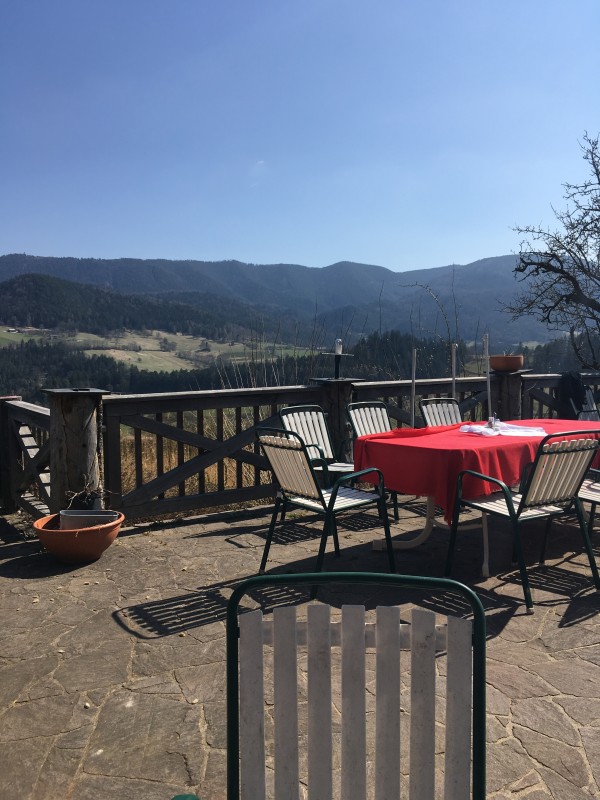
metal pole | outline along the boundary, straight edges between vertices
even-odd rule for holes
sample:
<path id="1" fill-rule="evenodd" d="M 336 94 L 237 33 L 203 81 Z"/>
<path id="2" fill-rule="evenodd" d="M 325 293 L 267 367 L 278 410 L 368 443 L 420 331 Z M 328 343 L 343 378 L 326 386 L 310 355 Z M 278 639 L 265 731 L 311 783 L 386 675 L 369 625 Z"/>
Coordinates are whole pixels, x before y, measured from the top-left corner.
<path id="1" fill-rule="evenodd" d="M 417 350 L 413 348 L 412 355 L 412 371 L 411 394 L 411 427 L 415 428 L 414 427 L 415 421 L 415 412 L 416 390 L 416 360 Z"/>
<path id="2" fill-rule="evenodd" d="M 456 400 L 456 362 L 458 343 L 451 343 L 451 365 L 452 387 L 452 398 Z"/>
<path id="3" fill-rule="evenodd" d="M 338 338 L 335 340 L 334 355 L 335 355 L 334 374 L 335 379 L 339 379 L 340 375 L 340 366 L 342 354 L 342 340 Z"/>
<path id="4" fill-rule="evenodd" d="M 484 334 L 483 338 L 484 354 L 484 364 L 486 372 L 487 401 L 488 417 L 492 417 L 491 390 L 491 383 L 489 361 L 489 334 Z"/>

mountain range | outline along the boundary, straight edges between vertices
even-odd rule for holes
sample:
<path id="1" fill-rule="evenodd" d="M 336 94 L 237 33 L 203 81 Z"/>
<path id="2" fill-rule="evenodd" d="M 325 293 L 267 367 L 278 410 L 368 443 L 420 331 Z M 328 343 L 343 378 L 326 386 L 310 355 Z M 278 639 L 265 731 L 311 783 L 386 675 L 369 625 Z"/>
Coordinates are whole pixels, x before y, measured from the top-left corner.
<path id="1" fill-rule="evenodd" d="M 531 318 L 512 321 L 501 307 L 523 289 L 513 274 L 517 256 L 509 255 L 487 258 L 465 265 L 452 265 L 400 273 L 375 265 L 341 262 L 320 268 L 289 264 L 261 265 L 232 261 L 219 262 L 124 259 L 65 258 L 10 254 L 0 257 L 0 282 L 31 274 L 45 275 L 126 295 L 138 295 L 136 310 L 145 294 L 147 303 L 148 327 L 159 327 L 151 318 L 164 316 L 155 305 L 162 300 L 174 305 L 165 313 L 201 324 L 197 311 L 214 316 L 217 307 L 229 326 L 258 315 L 270 321 L 268 327 L 287 331 L 288 339 L 293 329 L 302 331 L 304 336 L 317 325 L 329 336 L 339 336 L 351 345 L 364 333 L 394 329 L 420 337 L 479 339 L 488 332 L 492 349 L 498 351 L 512 349 L 522 342 L 544 342 L 557 336 Z M 80 298 L 80 303 L 96 302 L 89 296 Z M 52 292 L 51 284 L 46 284 L 46 291 Z"/>

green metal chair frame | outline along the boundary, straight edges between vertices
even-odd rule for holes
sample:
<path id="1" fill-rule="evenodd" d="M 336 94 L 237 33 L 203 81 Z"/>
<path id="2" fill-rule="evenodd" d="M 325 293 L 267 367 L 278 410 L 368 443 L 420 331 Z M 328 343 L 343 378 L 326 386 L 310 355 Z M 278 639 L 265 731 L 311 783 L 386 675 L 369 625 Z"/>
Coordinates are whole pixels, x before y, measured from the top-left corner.
<path id="1" fill-rule="evenodd" d="M 271 587 L 286 587 L 345 584 L 376 584 L 396 589 L 405 588 L 431 591 L 446 595 L 457 595 L 468 603 L 472 611 L 472 651 L 471 778 L 471 790 L 470 797 L 474 800 L 486 800 L 486 666 L 485 659 L 486 629 L 484 609 L 478 597 L 471 589 L 453 580 L 426 577 L 364 573 L 306 573 L 308 574 L 265 576 L 255 577 L 244 581 L 235 588 L 228 602 L 227 617 L 227 800 L 240 800 L 240 661 L 240 636 L 239 617 L 241 601 L 251 592 L 256 601 L 256 590 Z"/>
<path id="2" fill-rule="evenodd" d="M 346 414 L 355 437 L 391 431 L 392 426 L 386 404 L 380 401 L 360 401 L 346 404 Z M 398 501 L 397 492 L 390 489 L 390 493 L 395 521 L 399 520 Z"/>
<path id="3" fill-rule="evenodd" d="M 388 517 L 383 475 L 379 469 L 370 468 L 344 475 L 337 479 L 331 488 L 322 488 L 315 472 L 315 460 L 309 455 L 307 446 L 296 432 L 264 427 L 257 429 L 257 438 L 273 472 L 278 488 L 271 520 L 259 571 L 264 572 L 278 516 L 281 509 L 283 521 L 288 506 L 296 506 L 324 516 L 324 522 L 316 565 L 316 572 L 321 571 L 328 537 L 332 536 L 336 556 L 340 555 L 336 518 L 339 513 L 376 505 L 385 532 L 390 572 L 396 572 L 396 568 Z M 369 491 L 353 488 L 347 485 L 367 475 L 378 478 L 373 491 Z M 322 459 L 321 464 L 327 478 L 328 465 Z"/>
<path id="4" fill-rule="evenodd" d="M 600 430 L 574 431 L 548 435 L 541 440 L 534 461 L 525 468 L 518 491 L 514 493 L 501 480 L 470 470 L 463 471 L 459 474 L 445 572 L 448 577 L 452 568 L 459 516 L 462 506 L 482 511 L 485 520 L 486 515 L 499 516 L 510 520 L 514 534 L 513 559 L 518 563 L 527 611 L 533 614 L 533 605 L 528 577 L 523 555 L 520 527 L 523 522 L 535 519 L 546 518 L 547 522 L 539 563 L 544 563 L 546 544 L 550 527 L 554 518 L 575 510 L 596 589 L 600 592 L 600 579 L 592 548 L 579 494 L 582 484 L 600 445 L 598 439 L 589 437 L 600 435 Z M 463 483 L 465 476 L 471 476 L 498 487 L 498 491 L 484 498 L 468 499 L 463 497 Z M 484 526 L 484 537 L 487 532 Z"/>

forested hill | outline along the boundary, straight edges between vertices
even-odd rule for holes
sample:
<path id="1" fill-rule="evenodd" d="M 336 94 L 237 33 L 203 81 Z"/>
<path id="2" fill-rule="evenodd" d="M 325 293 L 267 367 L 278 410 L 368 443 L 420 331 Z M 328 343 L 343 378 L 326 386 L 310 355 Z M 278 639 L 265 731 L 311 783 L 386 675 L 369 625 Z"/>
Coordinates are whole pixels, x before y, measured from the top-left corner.
<path id="1" fill-rule="evenodd" d="M 129 294 L 144 293 L 199 292 L 222 296 L 246 303 L 287 307 L 314 312 L 316 302 L 320 311 L 378 301 L 383 297 L 392 302 L 412 296 L 408 289 L 416 284 L 429 285 L 446 297 L 453 289 L 460 294 L 497 290 L 499 282 L 510 293 L 516 284 L 512 273 L 516 256 L 502 256 L 480 260 L 467 265 L 455 265 L 397 273 L 383 267 L 346 261 L 319 268 L 288 264 L 249 264 L 233 260 L 216 262 L 167 260 L 64 258 L 12 254 L 0 256 L 0 281 L 29 273 L 45 274 L 75 282 L 95 285 Z"/>
<path id="2" fill-rule="evenodd" d="M 487 331 L 497 350 L 511 349 L 523 341 L 546 341 L 554 337 L 544 326 L 529 317 L 513 322 L 502 310 L 502 303 L 509 303 L 523 286 L 514 277 L 515 256 L 502 256 L 484 259 L 467 265 L 455 265 L 398 273 L 379 266 L 342 262 L 321 268 L 311 268 L 291 264 L 258 265 L 232 261 L 212 262 L 122 259 L 113 260 L 42 257 L 14 254 L 0 257 L 0 281 L 33 272 L 103 287 L 125 293 L 174 294 L 195 304 L 194 293 L 223 298 L 228 307 L 238 304 L 258 306 L 278 312 L 288 325 L 296 324 L 308 328 L 315 320 L 322 327 L 353 342 L 369 331 L 394 329 L 421 337 L 434 336 L 475 339 Z M 232 320 L 232 311 L 225 319 Z"/>
<path id="3" fill-rule="evenodd" d="M 190 304 L 147 295 L 141 296 L 126 295 L 92 286 L 76 283 L 45 275 L 28 274 L 0 283 L 0 324 L 18 327 L 27 326 L 50 329 L 76 330 L 103 335 L 119 329 L 135 330 L 156 329 L 169 332 L 180 332 L 213 339 L 234 338 L 238 335 L 248 335 L 260 325 L 261 332 L 275 333 L 280 323 L 277 315 L 261 314 L 260 309 L 223 298 L 202 293 L 194 293 Z"/>

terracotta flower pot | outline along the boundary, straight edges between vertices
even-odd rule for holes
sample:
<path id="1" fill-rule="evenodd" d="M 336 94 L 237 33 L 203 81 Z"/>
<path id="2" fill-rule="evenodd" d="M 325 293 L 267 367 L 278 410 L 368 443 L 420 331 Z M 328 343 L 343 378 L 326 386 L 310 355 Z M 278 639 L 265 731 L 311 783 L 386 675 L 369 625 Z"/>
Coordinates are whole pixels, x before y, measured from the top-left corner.
<path id="1" fill-rule="evenodd" d="M 524 355 L 491 355 L 489 358 L 490 368 L 495 371 L 500 372 L 515 372 L 523 368 L 524 359 Z"/>
<path id="2" fill-rule="evenodd" d="M 60 560 L 67 563 L 84 563 L 97 560 L 115 539 L 125 518 L 120 512 L 117 519 L 108 523 L 75 529 L 60 529 L 60 514 L 54 514 L 48 515 L 34 521 L 33 526 L 38 538 L 46 550 L 54 555 Z"/>

